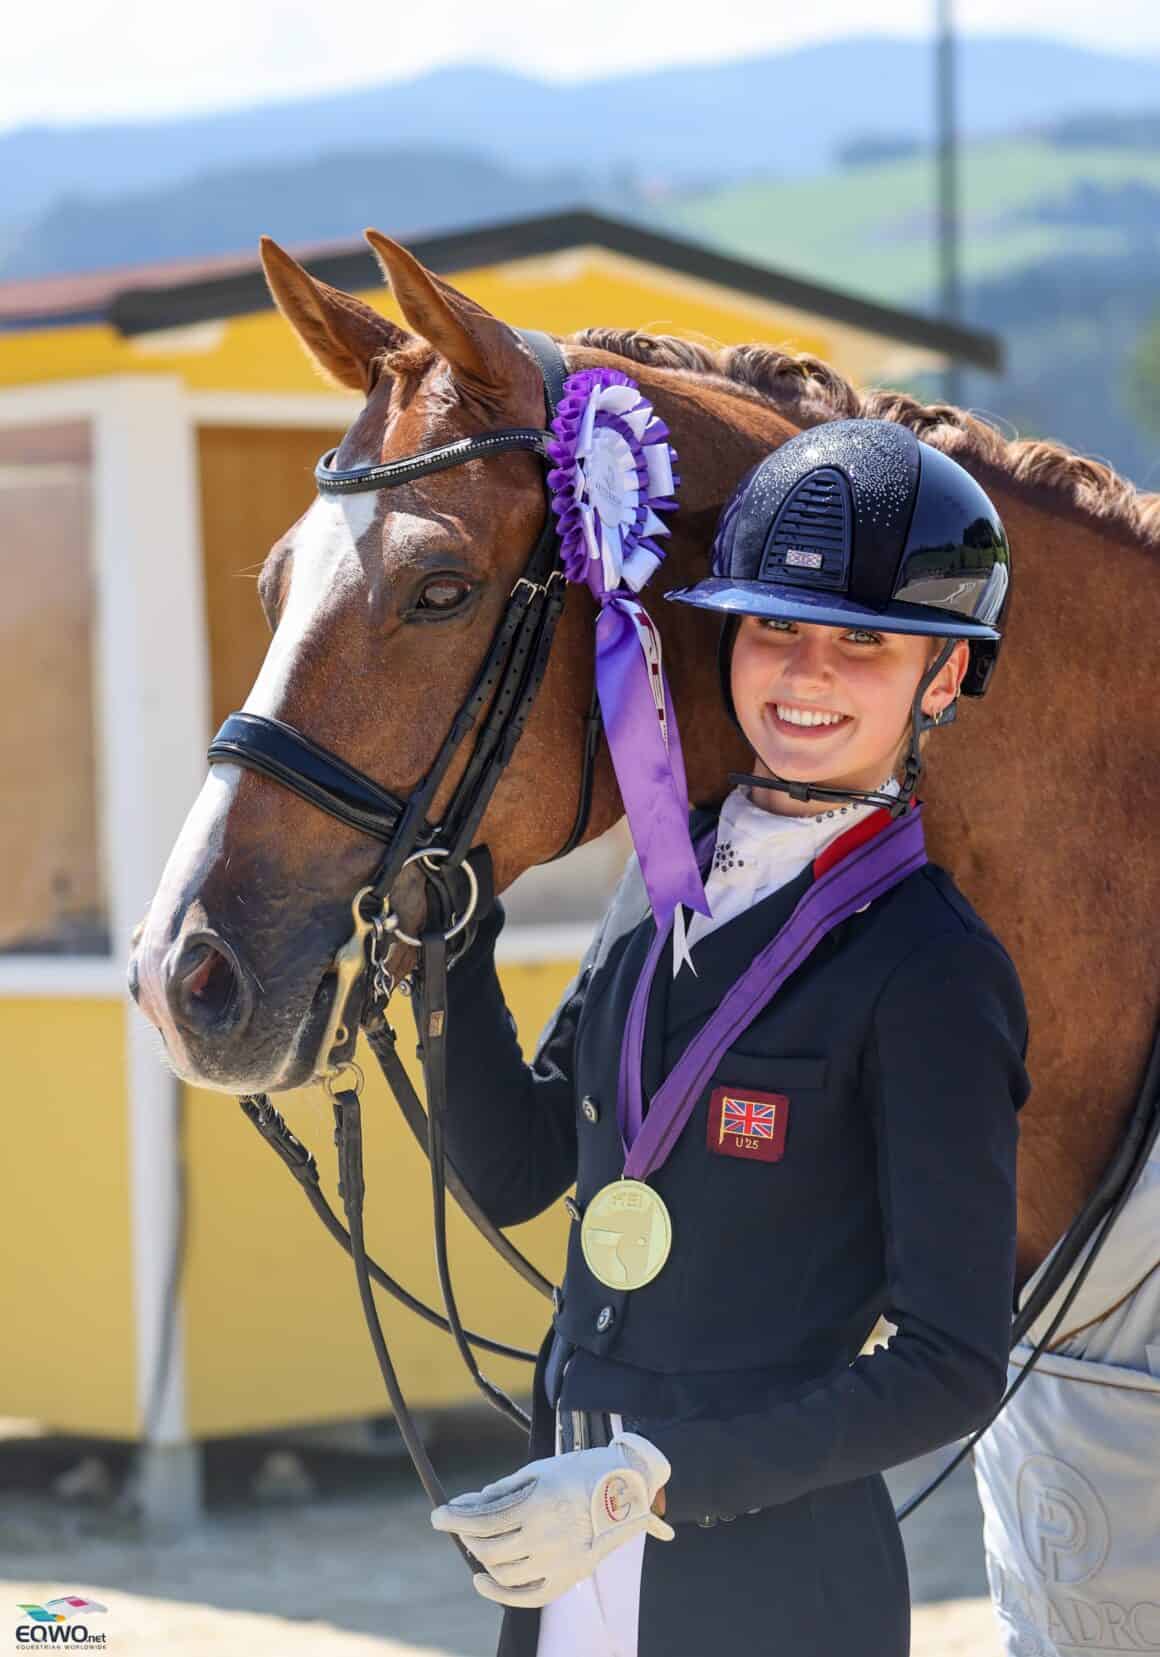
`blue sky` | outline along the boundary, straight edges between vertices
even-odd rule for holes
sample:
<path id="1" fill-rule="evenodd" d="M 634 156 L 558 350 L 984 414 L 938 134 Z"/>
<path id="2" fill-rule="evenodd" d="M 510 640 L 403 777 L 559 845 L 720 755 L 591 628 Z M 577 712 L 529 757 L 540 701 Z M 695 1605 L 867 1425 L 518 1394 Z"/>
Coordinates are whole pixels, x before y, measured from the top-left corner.
<path id="1" fill-rule="evenodd" d="M 500 64 L 541 76 L 579 78 L 626 68 L 727 59 L 857 33 L 928 35 L 935 0 L 814 0 L 811 6 L 789 6 L 779 0 L 572 0 L 442 0 L 437 9 L 406 0 L 203 0 L 178 8 L 169 0 L 57 0 L 56 5 L 22 5 L 19 29 L 8 28 L 0 61 L 0 130 L 34 122 L 65 123 L 181 113 L 374 83 L 413 74 L 440 64 L 468 61 Z M 1131 53 L 1160 53 L 1160 4 L 1149 0 L 955 0 L 956 23 L 965 32 L 1036 34 Z"/>

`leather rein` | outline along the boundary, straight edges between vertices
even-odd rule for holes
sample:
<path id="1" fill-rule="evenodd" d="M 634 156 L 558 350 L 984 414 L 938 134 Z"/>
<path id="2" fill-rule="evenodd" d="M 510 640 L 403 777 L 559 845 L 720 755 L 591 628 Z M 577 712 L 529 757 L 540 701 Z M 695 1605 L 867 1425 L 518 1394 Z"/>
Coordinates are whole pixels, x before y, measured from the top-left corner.
<path id="1" fill-rule="evenodd" d="M 549 429 L 522 427 L 495 431 L 380 464 L 339 471 L 331 449 L 316 465 L 315 483 L 322 496 L 387 490 L 471 461 L 520 450 L 538 454 L 544 462 L 545 520 L 522 575 L 516 581 L 476 679 L 421 783 L 407 798 L 398 797 L 282 721 L 244 712 L 229 715 L 208 748 L 210 764 L 235 763 L 277 781 L 328 814 L 384 843 L 384 855 L 372 880 L 352 899 L 352 932 L 333 960 L 334 1000 L 318 1052 L 316 1078 L 321 1078 L 333 1103 L 345 1228 L 322 1194 L 317 1163 L 264 1093 L 239 1099 L 244 1114 L 296 1178 L 328 1231 L 353 1260 L 364 1316 L 399 1430 L 432 1505 L 447 1500 L 403 1396 L 375 1307 L 372 1280 L 428 1322 L 450 1333 L 470 1374 L 485 1399 L 524 1431 L 528 1416 L 480 1372 L 472 1347 L 532 1363 L 536 1355 L 464 1328 L 450 1278 L 446 1234 L 446 1189 L 492 1246 L 536 1291 L 556 1301 L 554 1287 L 487 1218 L 447 1159 L 442 1135 L 446 1090 L 446 986 L 450 944 L 463 943 L 490 868 L 485 847 L 471 847 L 485 810 L 521 735 L 543 679 L 566 592 L 547 486 Z M 360 1025 L 408 1124 L 429 1158 L 437 1267 L 445 1317 L 409 1293 L 367 1254 L 364 1240 L 360 1070 L 350 1057 Z M 394 990 L 416 996 L 426 1111 L 398 1057 L 396 1033 L 385 1017 Z M 594 686 L 585 724 L 579 797 L 573 827 L 554 858 L 564 857 L 582 840 L 589 816 L 602 720 Z M 403 870 L 416 863 L 428 886 L 426 922 L 419 938 L 404 932 L 391 904 L 391 890 Z M 519 336 L 542 370 L 548 427 L 568 373 L 558 346 L 546 334 L 520 330 Z M 474 747 L 439 825 L 427 818 L 435 794 L 466 737 L 478 726 Z M 420 951 L 412 982 L 394 982 L 385 959 L 395 937 Z M 478 1568 L 457 1538 L 452 1538 L 472 1570 Z"/>
<path id="2" fill-rule="evenodd" d="M 517 579 L 477 677 L 420 785 L 406 799 L 395 795 L 282 721 L 244 712 L 230 714 L 209 746 L 209 762 L 238 764 L 277 781 L 328 814 L 382 842 L 386 850 L 375 876 L 352 899 L 353 932 L 334 957 L 335 994 L 315 1070 L 333 1103 L 345 1228 L 322 1194 L 317 1163 L 264 1093 L 240 1098 L 242 1111 L 294 1176 L 329 1233 L 353 1260 L 364 1316 L 400 1433 L 432 1505 L 447 1499 L 403 1396 L 375 1307 L 372 1281 L 429 1323 L 451 1334 L 474 1383 L 488 1402 L 524 1431 L 527 1415 L 480 1371 L 472 1348 L 531 1363 L 536 1356 L 463 1327 L 450 1278 L 446 1233 L 446 1190 L 490 1244 L 536 1291 L 558 1304 L 558 1292 L 484 1214 L 445 1155 L 444 1138 L 448 945 L 465 936 L 479 901 L 481 876 L 491 882 L 486 848 L 470 844 L 515 747 L 542 682 L 566 592 L 554 520 L 546 499 L 545 520 L 522 575 Z M 361 1128 L 362 1072 L 350 1057 L 360 1025 L 407 1122 L 429 1159 L 437 1270 L 445 1317 L 408 1292 L 366 1252 L 363 1225 L 364 1183 Z M 1011 1346 L 1017 1345 L 1056 1293 L 1088 1243 L 1092 1245 L 1062 1303 L 999 1405 L 928 1485 L 897 1510 L 903 1520 L 944 1481 L 1016 1392 L 1052 1341 L 1138 1178 L 1160 1130 L 1160 1028 L 1132 1115 L 1114 1160 L 1055 1249 L 1033 1293 L 1014 1319 Z M 376 465 L 337 471 L 332 449 L 317 464 L 314 482 L 323 496 L 386 490 L 481 458 L 521 450 L 539 454 L 548 472 L 547 429 L 521 427 L 496 431 Z M 392 992 L 416 997 L 426 1111 L 403 1067 L 386 1013 Z M 585 726 L 579 798 L 572 830 L 552 862 L 578 845 L 587 827 L 602 726 L 594 684 Z M 429 887 L 425 929 L 417 939 L 403 932 L 389 899 L 394 883 L 410 864 L 417 864 Z M 530 329 L 516 331 L 544 375 L 546 425 L 550 425 L 568 370 L 552 338 Z M 431 803 L 458 750 L 483 715 L 473 750 L 440 825 L 427 820 Z M 394 936 L 420 950 L 412 981 L 392 979 L 385 960 Z M 451 1536 L 470 1570 L 479 1568 L 457 1536 Z M 338 1085 L 348 1071 L 353 1085 Z"/>

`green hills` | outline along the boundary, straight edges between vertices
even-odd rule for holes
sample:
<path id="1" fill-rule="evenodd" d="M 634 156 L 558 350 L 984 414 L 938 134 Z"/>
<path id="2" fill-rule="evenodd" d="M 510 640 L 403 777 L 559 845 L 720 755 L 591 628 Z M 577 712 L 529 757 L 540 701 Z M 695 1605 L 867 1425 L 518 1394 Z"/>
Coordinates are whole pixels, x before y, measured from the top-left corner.
<path id="1" fill-rule="evenodd" d="M 1110 462 L 1145 489 L 1160 490 L 1160 369 L 1154 341 L 1160 336 L 1160 115 L 1144 115 L 1132 123 L 1088 118 L 1083 128 L 980 140 L 963 147 L 960 160 L 962 319 L 1003 337 L 1007 365 L 1001 377 L 967 373 L 962 401 L 1020 435 L 1049 437 Z M 811 179 L 757 179 L 656 204 L 667 224 L 718 248 L 877 300 L 938 313 L 935 159 L 929 149 L 878 159 L 883 144 L 867 142 L 865 163 L 847 151 L 847 165 Z M 942 387 L 928 379 L 912 386 L 919 395 L 940 395 Z"/>
<path id="2" fill-rule="evenodd" d="M 666 222 L 725 251 L 893 303 L 930 305 L 936 289 L 936 228 L 934 162 L 930 152 L 872 165 L 854 166 L 815 178 L 780 181 L 758 180 L 665 203 Z M 1044 138 L 1030 136 L 978 142 L 963 149 L 960 167 L 962 271 L 968 285 L 1007 276 L 1047 259 L 1115 255 L 1140 236 L 1160 232 L 1160 148 L 1066 147 Z"/>

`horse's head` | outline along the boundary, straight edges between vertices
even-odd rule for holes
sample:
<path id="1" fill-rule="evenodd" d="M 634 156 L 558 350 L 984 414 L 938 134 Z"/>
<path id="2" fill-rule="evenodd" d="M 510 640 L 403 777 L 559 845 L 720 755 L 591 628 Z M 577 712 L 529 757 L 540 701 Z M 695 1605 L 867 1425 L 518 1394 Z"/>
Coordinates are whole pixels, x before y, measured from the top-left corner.
<path id="1" fill-rule="evenodd" d="M 545 519 L 542 461 L 530 453 L 498 453 L 379 492 L 321 496 L 270 551 L 258 587 L 274 637 L 244 710 L 289 725 L 404 800 L 420 785 L 474 682 Z M 172 1066 L 185 1078 L 232 1091 L 266 1091 L 300 1085 L 315 1072 L 336 999 L 334 956 L 351 932 L 351 901 L 381 863 L 383 846 L 251 769 L 215 763 L 172 853 L 139 937 L 129 977 L 141 1007 L 162 1034 Z M 277 304 L 321 369 L 367 399 L 331 463 L 336 470 L 379 464 L 501 428 L 544 426 L 544 381 L 534 357 L 506 325 L 430 273 L 395 243 L 367 232 L 411 332 L 314 278 L 271 242 L 263 244 L 265 270 Z M 574 824 L 593 675 L 593 602 L 586 588 L 569 586 L 541 692 L 474 837 L 490 848 L 497 891 L 562 848 Z M 721 501 L 761 441 L 755 407 L 681 372 L 634 368 L 673 430 L 689 467 L 665 575 L 671 586 L 700 567 Z M 679 634 L 698 622 L 654 602 L 649 608 L 664 623 L 673 689 L 700 700 L 706 712 L 686 756 L 692 789 L 734 744 L 713 687 L 712 644 L 695 657 Z M 605 831 L 622 810 L 606 750 L 598 758 L 584 839 Z M 412 866 L 395 881 L 390 900 L 406 931 L 417 936 L 425 911 L 423 878 Z M 463 742 L 425 813 L 437 825 L 471 754 Z M 603 351 L 570 352 L 569 367 L 618 362 Z M 396 976 L 413 965 L 413 955 L 396 941 L 388 964 Z"/>
<path id="2" fill-rule="evenodd" d="M 482 459 L 383 493 L 319 498 L 271 550 L 258 589 L 274 637 L 244 709 L 291 725 L 404 798 L 419 784 L 467 694 L 544 519 L 542 465 L 532 454 L 510 453 Z M 172 1065 L 186 1077 L 229 1088 L 285 1087 L 309 1078 L 335 986 L 326 969 L 350 928 L 352 896 L 377 867 L 383 847 L 252 771 L 217 763 L 187 819 L 144 924 L 131 969 L 141 1007 L 162 1032 Z M 367 399 L 332 463 L 337 470 L 378 463 L 502 427 L 544 426 L 544 382 L 533 358 L 506 326 L 431 275 L 395 243 L 370 235 L 413 334 L 313 278 L 272 243 L 264 245 L 264 266 L 279 307 L 325 372 Z M 593 668 L 584 660 L 591 601 L 577 588 L 561 617 L 544 691 L 486 814 L 498 888 L 552 855 L 567 838 L 577 803 L 556 780 L 577 777 Z M 422 921 L 422 880 L 409 868 L 396 884 L 392 899 L 409 932 Z M 590 823 L 596 833 L 616 819 L 615 793 L 603 764 L 598 770 Z M 428 813 L 436 823 L 471 751 L 465 742 L 449 768 Z"/>

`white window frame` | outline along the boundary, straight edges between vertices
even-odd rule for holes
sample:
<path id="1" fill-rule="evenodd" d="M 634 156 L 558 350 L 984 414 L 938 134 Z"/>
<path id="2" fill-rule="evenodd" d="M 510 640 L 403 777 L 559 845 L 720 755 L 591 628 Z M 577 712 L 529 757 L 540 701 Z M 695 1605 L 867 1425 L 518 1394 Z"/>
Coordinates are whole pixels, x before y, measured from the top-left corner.
<path id="1" fill-rule="evenodd" d="M 0 996 L 122 996 L 131 932 L 143 915 L 180 826 L 204 775 L 204 742 L 209 696 L 202 594 L 196 456 L 184 387 L 177 377 L 128 375 L 0 390 L 0 428 L 86 422 L 91 431 L 94 709 L 98 814 L 111 946 L 108 957 L 0 954 Z M 160 682 L 178 687 L 173 697 L 157 698 L 153 689 Z"/>
<path id="2" fill-rule="evenodd" d="M 137 1404 L 142 1425 L 159 1359 L 168 1268 L 177 1219 L 177 1132 L 180 1086 L 162 1063 L 156 1036 L 126 995 L 125 968 L 132 931 L 145 911 L 186 814 L 204 779 L 209 680 L 201 573 L 199 504 L 195 436 L 183 383 L 175 376 L 129 375 L 0 390 L 0 428 L 86 421 L 91 431 L 92 475 L 93 645 L 98 811 L 111 944 L 108 958 L 16 955 L 0 958 L 0 997 L 63 998 L 83 996 L 122 1002 L 125 1037 L 131 1216 L 133 1242 Z M 154 1447 L 185 1443 L 184 1360 L 179 1317 L 168 1379 L 150 1441 Z M 174 687 L 172 695 L 156 696 L 158 684 Z"/>
<path id="3" fill-rule="evenodd" d="M 126 994 L 125 971 L 132 931 L 143 916 L 205 773 L 211 701 L 200 516 L 197 435 L 201 426 L 346 427 L 361 406 L 354 396 L 190 392 L 177 375 L 130 374 L 0 389 L 0 429 L 86 421 L 92 437 L 93 656 L 98 808 L 111 942 L 110 956 L 0 955 L 0 998 L 102 998 L 122 1003 L 125 1037 L 136 1341 L 136 1384 L 142 1429 L 159 1360 L 169 1265 L 178 1218 L 178 1132 L 181 1086 L 163 1064 L 156 1036 Z M 501 960 L 529 961 L 580 956 L 592 933 L 588 926 L 513 927 L 502 941 Z M 148 1444 L 163 1452 L 187 1445 L 183 1339 L 179 1312 L 166 1385 Z"/>

